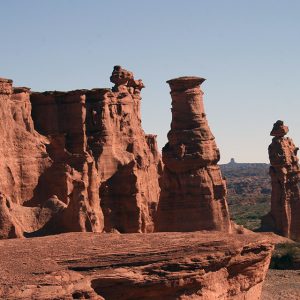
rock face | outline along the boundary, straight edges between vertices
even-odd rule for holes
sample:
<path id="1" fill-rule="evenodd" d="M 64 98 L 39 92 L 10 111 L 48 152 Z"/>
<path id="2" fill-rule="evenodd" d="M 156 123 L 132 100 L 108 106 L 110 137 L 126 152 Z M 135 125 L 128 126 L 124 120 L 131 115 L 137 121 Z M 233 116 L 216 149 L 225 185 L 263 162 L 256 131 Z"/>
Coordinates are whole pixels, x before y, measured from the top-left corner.
<path id="1" fill-rule="evenodd" d="M 300 167 L 298 161 L 297 152 L 299 149 L 294 144 L 291 138 L 285 136 L 288 132 L 288 127 L 284 125 L 283 121 L 278 120 L 274 125 L 270 135 L 274 136 L 271 143 L 268 148 L 270 163 L 271 164 L 269 173 L 271 177 L 272 190 L 271 199 L 271 211 L 262 220 L 262 230 L 271 230 L 276 233 L 292 239 L 300 241 L 300 221 L 299 217 L 300 209 L 300 191 L 299 187 L 300 177 Z"/>
<path id="2" fill-rule="evenodd" d="M 24 207 L 34 195 L 40 176 L 45 170 L 51 166 L 51 160 L 46 150 L 45 144 L 47 139 L 39 134 L 35 131 L 31 117 L 31 104 L 29 100 L 30 90 L 27 88 L 13 88 L 12 84 L 12 80 L 4 79 L 0 79 L 0 171 L 0 238 L 5 238 L 22 237 L 24 232 L 37 230 L 50 220 L 55 212 L 55 208 L 51 209 L 35 208 Z"/>
<path id="3" fill-rule="evenodd" d="M 31 115 L 30 89 L 26 88 L 13 88 L 11 80 L 0 79 L 0 108 L 1 114 L 0 137 L 0 164 L 1 168 L 0 181 L 1 202 L 0 217 L 0 238 L 20 237 L 71 231 L 103 231 L 103 218 L 99 202 L 99 192 L 96 188 L 97 174 L 94 163 L 84 149 L 79 150 L 78 143 L 71 149 L 73 153 L 66 151 L 64 135 L 58 136 L 52 136 L 48 138 L 35 131 Z M 42 112 L 41 118 L 48 118 L 47 111 Z"/>
<path id="4" fill-rule="evenodd" d="M 100 192 L 105 224 L 105 231 L 117 230 L 122 233 L 139 232 L 153 232 L 153 215 L 158 203 L 160 190 L 158 181 L 162 171 L 161 159 L 156 142 L 156 135 L 146 135 L 141 127 L 140 104 L 141 100 L 140 91 L 144 86 L 141 80 L 134 80 L 132 73 L 125 70 L 119 66 L 115 66 L 110 80 L 115 84 L 112 91 L 107 90 L 102 93 L 102 97 L 98 101 L 92 97 L 88 100 L 87 110 L 91 113 L 88 122 L 88 143 L 95 157 L 101 182 Z"/>
<path id="5" fill-rule="evenodd" d="M 260 299 L 261 289 L 269 264 L 272 246 L 267 239 L 257 234 L 247 235 L 230 235 L 223 233 L 163 233 L 119 235 L 114 234 L 72 233 L 32 239 L 19 239 L 4 241 L 0 241 L 1 254 L 0 259 L 0 299 L 85 299 L 128 300 L 140 299 L 151 300 L 158 299 L 171 300 L 196 299 L 209 300 L 213 299 L 248 300 Z"/>
<path id="6" fill-rule="evenodd" d="M 17 204 L 13 202 L 3 194 L 0 194 L 0 239 L 5 238 L 18 238 L 35 236 L 57 232 L 61 232 L 63 229 L 59 223 L 61 219 L 62 213 L 67 206 L 54 196 L 46 201 L 43 206 L 37 207 L 28 207 Z"/>
<path id="7" fill-rule="evenodd" d="M 203 101 L 200 85 L 205 79 L 196 77 L 182 77 L 175 79 L 167 81 L 171 87 L 172 105 L 172 118 L 171 129 L 168 134 L 168 142 L 162 150 L 163 160 L 165 166 L 162 178 L 162 188 L 156 221 L 156 231 L 185 231 L 208 230 L 218 230 L 227 232 L 231 232 L 231 227 L 226 198 L 226 185 L 225 181 L 222 177 L 219 166 L 217 164 L 220 158 L 219 150 L 216 145 L 214 137 L 209 128 L 204 110 Z"/>
<path id="8" fill-rule="evenodd" d="M 0 127 L 0 191 L 15 203 L 22 204 L 33 197 L 33 193 L 38 181 L 40 174 L 52 163 L 46 151 L 45 144 L 45 137 L 41 136 L 35 131 L 31 117 L 31 105 L 29 100 L 30 90 L 27 88 L 12 88 L 12 80 L 4 79 L 0 79 L 0 119 L 1 117 Z"/>
<path id="9" fill-rule="evenodd" d="M 32 114 L 35 126 L 40 133 L 48 136 L 50 143 L 46 148 L 53 163 L 41 176 L 35 194 L 30 203 L 33 206 L 42 204 L 54 195 L 67 206 L 57 222 L 55 232 L 82 231 L 87 231 L 102 232 L 104 223 L 102 211 L 100 205 L 99 191 L 100 181 L 96 167 L 96 163 L 88 149 L 85 124 L 86 114 L 85 102 L 86 100 L 85 92 L 81 90 L 67 92 L 56 92 L 32 93 L 31 98 L 33 109 Z"/>
<path id="10" fill-rule="evenodd" d="M 1 116 L 0 133 L 0 193 L 0 238 L 30 236 L 34 236 L 73 231 L 85 231 L 153 232 L 153 215 L 157 206 L 160 190 L 158 181 L 162 168 L 161 158 L 157 149 L 156 136 L 145 134 L 141 127 L 140 108 L 140 91 L 144 86 L 141 80 L 135 80 L 131 72 L 116 66 L 110 79 L 115 85 L 112 90 L 108 89 L 78 90 L 67 92 L 52 91 L 41 93 L 31 93 L 29 88 L 12 88 L 12 80 L 0 79 L 0 112 Z"/>
<path id="11" fill-rule="evenodd" d="M 162 169 L 160 155 L 157 149 L 156 136 L 145 134 L 141 127 L 140 106 L 141 99 L 140 92 L 144 86 L 141 80 L 135 80 L 132 73 L 119 66 L 115 66 L 110 80 L 115 84 L 112 90 L 108 89 L 79 90 L 65 93 L 57 92 L 33 93 L 31 97 L 33 108 L 33 118 L 37 129 L 41 134 L 59 136 L 64 135 L 65 141 L 57 142 L 55 149 L 56 161 L 64 164 L 52 171 L 56 174 L 61 171 L 61 177 L 71 178 L 68 171 L 63 169 L 65 160 L 72 160 L 71 166 L 82 173 L 85 160 L 90 161 L 86 177 L 93 181 L 85 184 L 92 187 L 92 191 L 82 191 L 93 197 L 93 206 L 100 201 L 104 217 L 104 231 L 118 231 L 122 233 L 135 232 L 153 232 L 153 213 L 156 209 L 160 190 L 158 180 Z M 58 185 L 55 181 L 48 194 L 56 194 L 63 202 L 68 202 L 67 198 L 73 189 L 64 178 L 65 186 Z M 46 191 L 49 180 L 47 177 L 45 183 L 41 188 Z"/>

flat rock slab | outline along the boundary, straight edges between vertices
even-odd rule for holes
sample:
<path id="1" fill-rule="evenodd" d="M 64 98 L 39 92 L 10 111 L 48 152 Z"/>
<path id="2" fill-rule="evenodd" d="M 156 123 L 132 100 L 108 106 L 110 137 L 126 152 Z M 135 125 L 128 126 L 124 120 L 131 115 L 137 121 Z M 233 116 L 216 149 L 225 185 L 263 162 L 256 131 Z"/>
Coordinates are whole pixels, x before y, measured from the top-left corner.
<path id="1" fill-rule="evenodd" d="M 213 232 L 195 232 L 187 233 L 124 234 L 70 233 L 37 238 L 25 239 L 4 240 L 0 241 L 0 299 L 104 299 L 108 300 L 121 299 L 250 299 L 260 299 L 261 287 L 266 274 L 273 246 L 267 236 L 256 234 L 232 235 Z"/>

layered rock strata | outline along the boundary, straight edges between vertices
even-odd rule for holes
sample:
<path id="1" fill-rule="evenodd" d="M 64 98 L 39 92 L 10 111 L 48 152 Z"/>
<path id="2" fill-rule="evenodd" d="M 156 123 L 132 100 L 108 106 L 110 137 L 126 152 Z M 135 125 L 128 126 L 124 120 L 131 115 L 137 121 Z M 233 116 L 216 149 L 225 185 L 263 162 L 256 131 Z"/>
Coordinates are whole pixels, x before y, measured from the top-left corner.
<path id="1" fill-rule="evenodd" d="M 29 87 L 14 88 L 10 79 L 0 79 L 0 113 L 1 117 L 0 132 L 0 193 L 0 238 L 30 236 L 34 236 L 73 231 L 86 231 L 153 232 L 153 215 L 156 209 L 160 191 L 158 179 L 161 173 L 161 158 L 157 148 L 156 135 L 146 135 L 141 127 L 140 106 L 140 91 L 144 86 L 141 80 L 135 80 L 131 72 L 116 66 L 110 79 L 114 84 L 113 89 L 78 90 L 67 92 L 50 91 L 41 93 L 31 93 Z"/>
<path id="2" fill-rule="evenodd" d="M 218 230 L 227 232 L 231 232 L 231 226 L 226 199 L 226 185 L 225 181 L 222 177 L 220 169 L 217 163 L 220 158 L 220 154 L 215 142 L 215 139 L 210 130 L 207 121 L 203 103 L 203 93 L 199 86 L 205 79 L 197 77 L 181 77 L 167 81 L 171 87 L 172 107 L 172 116 L 171 129 L 168 134 L 168 143 L 163 147 L 162 154 L 164 165 L 164 170 L 162 178 L 162 187 L 156 220 L 156 231 L 185 231 L 208 230 Z"/>
<path id="3" fill-rule="evenodd" d="M 274 125 L 270 135 L 273 136 L 272 142 L 269 146 L 268 151 L 271 166 L 269 172 L 271 179 L 272 190 L 271 199 L 271 210 L 268 215 L 264 216 L 262 220 L 262 229 L 274 231 L 276 233 L 292 239 L 300 241 L 300 220 L 299 216 L 300 210 L 300 191 L 299 187 L 300 177 L 300 168 L 297 155 L 299 148 L 295 146 L 292 139 L 284 136 L 288 133 L 288 127 L 284 125 L 283 121 L 278 120 Z"/>
<path id="4" fill-rule="evenodd" d="M 86 299 L 127 300 L 142 299 L 147 300 L 162 299 L 166 300 L 183 299 L 196 299 L 209 300 L 214 299 L 247 300 L 260 299 L 261 289 L 269 264 L 272 247 L 268 239 L 257 234 L 247 235 L 240 235 L 220 233 L 164 233 L 120 235 L 112 234 L 72 233 L 33 239 L 0 241 L 1 254 L 0 259 L 0 299 Z"/>
<path id="5" fill-rule="evenodd" d="M 51 160 L 48 155 L 45 146 L 46 138 L 40 135 L 35 131 L 31 117 L 30 89 L 23 87 L 14 89 L 12 80 L 0 78 L 0 85 L 0 171 L 0 238 L 8 238 L 23 237 L 24 232 L 30 232 L 35 231 L 44 226 L 52 217 L 56 212 L 56 208 L 28 208 L 23 206 L 32 198 L 40 176 L 47 168 L 51 166 Z"/>
<path id="6" fill-rule="evenodd" d="M 88 129 L 88 141 L 97 161 L 99 175 L 101 179 L 101 204 L 103 211 L 106 231 L 116 230 L 123 233 L 136 232 L 153 232 L 153 214 L 156 209 L 159 198 L 160 189 L 158 181 L 161 173 L 161 158 L 157 146 L 155 135 L 145 135 L 141 125 L 140 105 L 141 101 L 140 91 L 144 86 L 141 80 L 134 80 L 132 73 L 116 65 L 110 79 L 115 85 L 112 90 L 105 93 L 99 102 L 90 101 L 88 107 L 92 114 L 91 125 Z M 100 126 L 97 131 L 97 121 Z"/>
<path id="7" fill-rule="evenodd" d="M 0 181 L 0 238 L 8 238 L 39 235 L 70 231 L 94 231 L 101 232 L 103 228 L 103 218 L 99 201 L 99 182 L 94 162 L 83 147 L 84 143 L 78 143 L 75 136 L 71 139 L 75 145 L 71 144 L 70 148 L 73 153 L 66 151 L 64 134 L 48 137 L 42 135 L 35 131 L 31 115 L 30 89 L 24 87 L 20 88 L 13 88 L 11 80 L 0 79 L 0 108 L 1 114 L 0 137 L 0 164 L 1 168 Z M 42 118 L 47 118 L 47 110 L 40 113 Z M 74 112 L 75 117 L 82 114 Z"/>
<path id="8" fill-rule="evenodd" d="M 153 214 L 156 209 L 160 190 L 158 181 L 161 171 L 161 158 L 157 149 L 156 136 L 145 134 L 141 127 L 140 106 L 141 99 L 140 92 L 144 86 L 141 80 L 135 80 L 132 73 L 116 65 L 112 73 L 111 80 L 115 85 L 112 90 L 108 89 L 79 90 L 68 92 L 56 92 L 32 93 L 31 98 L 33 109 L 32 114 L 35 126 L 40 133 L 49 136 L 53 145 L 49 150 L 56 165 L 41 180 L 40 188 L 48 197 L 54 194 L 64 203 L 68 203 L 72 198 L 74 174 L 77 179 L 84 173 L 85 183 L 77 185 L 82 192 L 80 197 L 92 202 L 89 217 L 92 219 L 99 215 L 97 223 L 102 219 L 104 226 L 96 227 L 98 232 L 102 227 L 105 231 L 134 232 L 153 232 Z M 42 200 L 38 197 L 35 197 L 32 204 Z M 101 202 L 102 209 L 94 206 Z M 51 181 L 50 177 L 57 178 Z M 89 206 L 84 210 L 89 211 Z"/>
<path id="9" fill-rule="evenodd" d="M 29 100 L 30 93 L 30 89 L 26 88 L 13 88 L 13 84 L 12 80 L 4 79 L 0 79 L 0 119 L 1 117 L 0 127 L 0 191 L 15 203 L 22 204 L 33 197 L 33 193 L 38 181 L 40 175 L 45 169 L 51 165 L 51 161 L 47 153 L 45 145 L 45 137 L 41 136 L 35 131 L 31 117 L 31 104 Z"/>
<path id="10" fill-rule="evenodd" d="M 29 205 L 42 205 L 48 199 L 54 195 L 61 201 L 67 205 L 67 207 L 56 222 L 55 231 L 61 232 L 76 231 L 87 231 L 102 232 L 104 223 L 99 194 L 100 181 L 94 160 L 88 149 L 85 124 L 86 114 L 85 102 L 86 100 L 85 92 L 82 90 L 67 92 L 56 92 L 32 93 L 31 98 L 33 109 L 32 114 L 35 126 L 40 133 L 46 135 L 49 139 L 50 143 L 47 147 L 48 154 L 52 160 L 52 165 L 40 177 L 34 196 Z M 47 228 L 46 231 L 52 230 Z"/>

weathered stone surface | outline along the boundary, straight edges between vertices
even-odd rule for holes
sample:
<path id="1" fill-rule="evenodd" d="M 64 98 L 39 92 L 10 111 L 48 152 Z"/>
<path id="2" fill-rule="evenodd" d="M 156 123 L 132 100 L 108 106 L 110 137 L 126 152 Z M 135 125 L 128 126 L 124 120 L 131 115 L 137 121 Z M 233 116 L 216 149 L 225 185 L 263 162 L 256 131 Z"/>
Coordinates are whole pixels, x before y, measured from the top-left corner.
<path id="1" fill-rule="evenodd" d="M 31 115 L 30 89 L 26 88 L 13 88 L 11 80 L 0 79 L 0 112 L 1 116 L 0 133 L 0 186 L 1 198 L 0 221 L 0 238 L 31 236 L 70 231 L 92 231 L 101 232 L 103 228 L 103 215 L 100 207 L 99 194 L 99 179 L 93 159 L 85 150 L 84 135 L 79 135 L 77 123 L 71 127 L 76 127 L 74 135 L 68 132 L 70 137 L 68 146 L 72 153 L 65 149 L 65 134 L 55 135 L 46 137 L 35 131 Z M 78 109 L 78 103 L 83 100 L 76 95 L 67 99 L 75 106 L 74 119 L 83 116 L 83 111 Z M 41 112 L 41 119 L 47 119 L 47 109 Z M 51 208 L 47 207 L 53 199 L 58 199 L 54 202 L 59 205 L 59 209 L 52 203 Z"/>
<path id="2" fill-rule="evenodd" d="M 104 215 L 105 231 L 109 232 L 116 230 L 122 233 L 137 232 L 153 232 L 153 214 L 158 202 L 160 189 L 158 180 L 161 172 L 161 161 L 156 142 L 156 135 L 146 135 L 141 127 L 140 104 L 140 91 L 144 86 L 141 80 L 134 80 L 132 73 L 123 69 L 119 66 L 115 66 L 110 80 L 116 85 L 111 90 L 101 90 L 87 94 L 87 129 L 88 143 L 97 163 L 97 167 L 101 183 L 100 191 L 101 205 Z"/>
<path id="3" fill-rule="evenodd" d="M 61 231 L 61 225 L 59 229 L 56 223 L 60 220 L 62 211 L 66 208 L 65 204 L 55 197 L 48 199 L 43 206 L 37 207 L 27 207 L 13 202 L 2 194 L 0 194 L 0 239 L 9 238 L 18 238 L 49 234 Z"/>
<path id="4" fill-rule="evenodd" d="M 100 207 L 99 192 L 99 187 L 100 183 L 93 158 L 86 150 L 87 146 L 84 123 L 85 117 L 85 94 L 81 91 L 76 91 L 68 93 L 50 92 L 39 95 L 35 93 L 32 96 L 32 101 L 35 108 L 33 115 L 38 128 L 43 133 L 48 135 L 50 143 L 46 148 L 53 162 L 51 166 L 41 176 L 33 199 L 30 204 L 35 205 L 43 204 L 50 197 L 55 196 L 67 206 L 55 221 L 50 223 L 44 228 L 35 234 L 41 235 L 49 233 L 76 231 L 87 231 L 102 232 L 103 228 L 103 215 Z M 55 111 L 59 113 L 59 117 L 53 113 L 53 103 L 58 106 Z M 36 104 L 40 99 L 41 106 Z M 44 115 L 48 117 L 38 119 Z M 49 128 L 47 125 L 54 126 Z"/>
<path id="5" fill-rule="evenodd" d="M 157 205 L 160 190 L 158 181 L 161 171 L 161 160 L 154 135 L 146 135 L 141 127 L 140 106 L 140 91 L 144 86 L 141 80 L 135 80 L 132 73 L 120 67 L 115 66 L 110 80 L 116 85 L 111 89 L 78 90 L 69 92 L 57 92 L 31 93 L 31 100 L 33 108 L 32 115 L 36 129 L 42 134 L 48 136 L 51 142 L 47 149 L 53 161 L 52 166 L 42 175 L 34 197 L 30 203 L 36 205 L 55 195 L 69 206 L 65 213 L 73 208 L 66 219 L 70 222 L 70 213 L 73 217 L 72 226 L 65 224 L 61 226 L 66 231 L 99 231 L 103 230 L 103 225 L 105 231 L 134 232 L 153 232 L 153 214 Z M 84 204 L 78 205 L 80 201 L 85 204 L 83 209 L 79 208 Z"/>
<path id="6" fill-rule="evenodd" d="M 217 164 L 220 158 L 219 150 L 216 145 L 214 137 L 209 128 L 204 110 L 203 100 L 200 85 L 205 79 L 197 77 L 182 77 L 175 79 L 167 81 L 171 87 L 172 105 L 172 118 L 171 129 L 168 134 L 168 142 L 163 149 L 163 161 L 165 165 L 162 180 L 162 188 L 156 221 L 156 231 L 185 231 L 208 230 L 219 230 L 229 232 L 231 231 L 231 227 L 226 198 L 226 185 L 225 181 L 222 177 L 219 167 Z"/>
<path id="7" fill-rule="evenodd" d="M 76 91 L 64 92 L 53 91 L 41 93 L 31 93 L 30 100 L 32 104 L 32 116 L 36 130 L 40 133 L 47 136 L 50 135 L 65 134 L 65 142 L 66 150 L 75 154 L 83 154 L 86 150 L 86 133 L 85 126 L 86 110 L 85 106 L 86 98 L 85 94 L 86 90 L 74 90 Z"/>
<path id="8" fill-rule="evenodd" d="M 108 300 L 161 299 L 167 300 L 182 299 L 196 299 L 209 300 L 213 299 L 250 300 L 260 299 L 261 288 L 268 268 L 272 246 L 267 239 L 257 234 L 247 235 L 230 235 L 223 233 L 162 233 L 119 235 L 115 234 L 71 233 L 53 236 L 31 239 L 0 241 L 1 254 L 0 259 L 0 299 L 104 299 Z"/>
<path id="9" fill-rule="evenodd" d="M 0 125 L 0 191 L 14 203 L 22 204 L 30 200 L 33 196 L 34 190 L 37 185 L 40 174 L 51 164 L 51 160 L 47 154 L 45 146 L 46 138 L 40 135 L 34 130 L 31 116 L 31 105 L 29 99 L 29 88 L 12 88 L 12 80 L 0 79 L 0 116 L 1 120 Z"/>
<path id="10" fill-rule="evenodd" d="M 291 138 L 285 136 L 288 132 L 288 127 L 284 125 L 283 121 L 278 120 L 274 125 L 270 135 L 274 136 L 271 143 L 268 148 L 270 163 L 271 164 L 269 173 L 271 177 L 272 190 L 271 199 L 271 210 L 268 215 L 264 216 L 262 220 L 262 229 L 274 231 L 276 233 L 295 240 L 300 240 L 300 220 L 299 216 L 300 210 L 300 191 L 299 187 L 300 177 L 300 167 L 298 161 L 297 152 L 299 149 L 294 144 Z"/>
<path id="11" fill-rule="evenodd" d="M 99 191 L 99 187 L 100 183 L 94 160 L 88 152 L 78 153 L 72 153 L 66 150 L 65 139 L 65 135 L 52 135 L 50 138 L 50 143 L 47 148 L 49 154 L 54 163 L 41 175 L 36 192 L 37 197 L 33 198 L 33 203 L 44 203 L 45 200 L 55 196 L 67 206 L 56 221 L 54 233 L 60 232 L 79 231 L 84 231 L 103 232 L 103 214 L 100 206 Z M 50 227 L 55 224 L 51 224 L 46 231 L 54 232 Z"/>

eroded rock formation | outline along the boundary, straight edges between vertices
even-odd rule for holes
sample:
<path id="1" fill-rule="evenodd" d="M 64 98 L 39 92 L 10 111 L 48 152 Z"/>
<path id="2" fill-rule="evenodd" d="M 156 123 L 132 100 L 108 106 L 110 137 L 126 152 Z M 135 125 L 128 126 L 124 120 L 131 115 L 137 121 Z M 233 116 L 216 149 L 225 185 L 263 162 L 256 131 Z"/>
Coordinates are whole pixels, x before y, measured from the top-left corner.
<path id="1" fill-rule="evenodd" d="M 115 85 L 112 90 L 108 89 L 78 90 L 67 92 L 52 91 L 41 93 L 33 93 L 27 88 L 12 88 L 12 80 L 0 79 L 0 112 L 1 116 L 0 133 L 0 190 L 1 194 L 0 227 L 0 238 L 11 237 L 32 236 L 71 231 L 85 231 L 153 232 L 153 214 L 156 209 L 160 190 L 158 180 L 162 169 L 160 155 L 157 149 L 156 136 L 145 134 L 141 127 L 140 108 L 140 91 L 144 86 L 141 80 L 135 80 L 131 72 L 116 66 L 110 79 Z"/>
<path id="2" fill-rule="evenodd" d="M 30 89 L 26 88 L 13 88 L 12 84 L 12 80 L 4 79 L 0 79 L 0 171 L 0 238 L 5 238 L 22 237 L 24 232 L 37 230 L 50 220 L 55 213 L 55 209 L 30 208 L 22 206 L 32 198 L 40 176 L 47 168 L 51 166 L 51 160 L 47 153 L 45 145 L 47 139 L 39 134 L 35 131 L 31 117 L 31 104 L 29 100 Z"/>
<path id="3" fill-rule="evenodd" d="M 219 230 L 229 232 L 231 231 L 231 227 L 226 198 L 226 185 L 225 181 L 222 177 L 219 166 L 217 164 L 220 158 L 219 150 L 216 145 L 214 137 L 209 128 L 204 110 L 203 101 L 203 93 L 200 88 L 200 85 L 205 79 L 197 77 L 181 77 L 176 79 L 170 80 L 168 82 L 171 88 L 172 104 L 172 118 L 171 129 L 168 134 L 168 142 L 162 150 L 163 160 L 165 165 L 162 180 L 162 189 L 157 213 L 156 226 L 156 231 L 185 231 L 208 230 Z"/>
<path id="4" fill-rule="evenodd" d="M 32 198 L 34 189 L 36 186 L 40 175 L 51 163 L 45 147 L 45 142 L 46 138 L 40 135 L 35 131 L 31 117 L 31 104 L 29 100 L 30 90 L 27 88 L 13 88 L 12 84 L 12 80 L 4 79 L 0 79 L 0 119 L 1 117 L 0 127 L 0 191 L 15 203 L 22 204 Z"/>
<path id="5" fill-rule="evenodd" d="M 87 110 L 90 112 L 88 122 L 88 142 L 97 162 L 98 170 L 101 182 L 100 192 L 101 196 L 101 204 L 103 211 L 106 231 L 116 230 L 123 233 L 127 232 L 153 232 L 153 214 L 156 209 L 159 198 L 160 189 L 158 180 L 161 173 L 161 158 L 157 148 L 156 135 L 145 135 L 141 125 L 140 104 L 141 100 L 140 91 L 144 86 L 141 80 L 135 80 L 131 72 L 123 69 L 119 66 L 115 66 L 110 80 L 116 85 L 111 90 L 103 90 L 101 101 L 95 101 L 94 97 L 88 98 Z"/>
<path id="6" fill-rule="evenodd" d="M 261 289 L 269 264 L 272 247 L 268 239 L 257 234 L 247 235 L 230 235 L 223 233 L 163 233 L 122 235 L 110 234 L 74 233 L 24 240 L 19 239 L 4 241 L 0 241 L 1 254 L 0 259 L 0 299 L 64 299 L 149 300 L 159 299 L 170 300 L 195 299 L 210 300 L 214 299 L 227 300 L 249 300 L 260 299 Z"/>
<path id="7" fill-rule="evenodd" d="M 97 190 L 93 202 L 99 202 L 96 195 L 100 195 L 101 206 L 104 214 L 104 231 L 135 232 L 153 232 L 153 213 L 156 208 L 160 192 L 158 180 L 161 170 L 161 161 L 156 142 L 156 135 L 146 135 L 141 127 L 140 106 L 140 91 L 144 86 L 141 80 L 135 80 L 132 73 L 116 65 L 111 76 L 111 81 L 115 84 L 112 90 L 108 89 L 79 90 L 65 93 L 57 92 L 34 93 L 31 97 L 33 108 L 33 117 L 36 127 L 40 133 L 47 135 L 65 135 L 65 147 L 61 147 L 62 154 L 57 152 L 58 159 L 64 163 L 68 154 L 74 154 L 77 160 L 82 156 L 89 157 L 93 165 L 90 170 L 95 176 L 90 177 L 95 181 L 93 190 Z M 61 184 L 59 187 L 60 191 L 51 192 L 47 194 L 57 194 L 66 202 L 69 184 L 66 184 L 63 191 Z M 47 190 L 48 178 L 42 188 Z M 78 169 L 81 173 L 80 161 Z"/>
<path id="8" fill-rule="evenodd" d="M 1 169 L 0 178 L 1 203 L 0 216 L 0 238 L 30 236 L 69 231 L 103 231 L 103 219 L 99 202 L 99 189 L 97 190 L 94 181 L 96 181 L 95 163 L 88 158 L 88 153 L 72 148 L 73 153 L 69 153 L 64 147 L 64 136 L 59 137 L 55 136 L 48 138 L 35 131 L 31 115 L 30 88 L 12 88 L 12 80 L 0 79 L 0 108 L 1 114 L 0 137 L 0 165 Z M 41 118 L 48 118 L 47 111 L 43 110 Z"/>
<path id="9" fill-rule="evenodd" d="M 270 135 L 273 136 L 272 142 L 268 148 L 270 163 L 271 164 L 269 173 L 271 177 L 272 190 L 271 199 L 271 210 L 268 215 L 264 216 L 262 220 L 262 230 L 271 230 L 276 233 L 295 240 L 300 240 L 300 220 L 299 216 L 300 210 L 300 191 L 299 187 L 300 177 L 300 168 L 297 155 L 299 148 L 295 146 L 291 138 L 285 136 L 288 132 L 288 127 L 284 125 L 283 121 L 278 120 L 274 125 Z"/>

